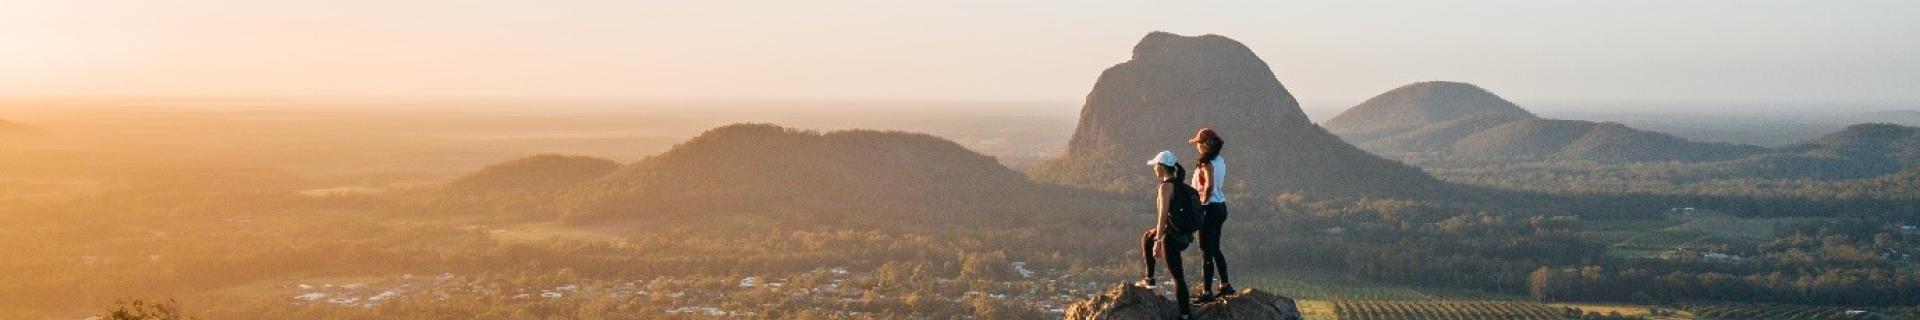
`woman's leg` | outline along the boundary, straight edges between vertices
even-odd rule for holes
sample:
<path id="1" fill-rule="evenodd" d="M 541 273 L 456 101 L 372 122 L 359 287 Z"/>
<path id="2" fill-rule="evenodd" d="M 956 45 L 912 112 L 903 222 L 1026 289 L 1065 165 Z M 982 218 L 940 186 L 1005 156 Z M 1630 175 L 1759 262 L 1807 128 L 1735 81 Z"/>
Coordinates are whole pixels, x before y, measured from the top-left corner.
<path id="1" fill-rule="evenodd" d="M 1173 251 L 1172 245 L 1165 243 L 1163 239 L 1160 246 L 1162 252 L 1159 254 L 1165 259 L 1171 278 L 1174 282 L 1175 286 L 1174 290 L 1176 298 L 1175 302 L 1179 307 L 1179 311 L 1182 316 L 1187 316 L 1191 314 L 1189 308 L 1190 301 L 1189 292 L 1184 276 L 1181 258 L 1179 251 Z"/>
<path id="2" fill-rule="evenodd" d="M 1220 249 L 1223 225 L 1229 215 L 1225 203 L 1213 203 L 1205 205 L 1205 220 L 1200 232 L 1200 245 L 1203 252 L 1203 291 L 1213 292 L 1213 280 L 1217 277 L 1222 288 L 1232 288 L 1228 276 L 1226 260 Z M 1229 294 L 1229 292 L 1218 292 L 1218 294 Z"/>
<path id="3" fill-rule="evenodd" d="M 1144 266 L 1145 266 L 1143 279 L 1149 283 L 1143 283 L 1142 286 L 1152 286 L 1151 280 L 1153 279 L 1155 271 L 1155 263 L 1154 259 L 1155 251 L 1155 242 L 1157 238 L 1155 233 L 1156 229 L 1148 229 L 1143 235 L 1141 239 L 1141 249 L 1143 256 Z"/>

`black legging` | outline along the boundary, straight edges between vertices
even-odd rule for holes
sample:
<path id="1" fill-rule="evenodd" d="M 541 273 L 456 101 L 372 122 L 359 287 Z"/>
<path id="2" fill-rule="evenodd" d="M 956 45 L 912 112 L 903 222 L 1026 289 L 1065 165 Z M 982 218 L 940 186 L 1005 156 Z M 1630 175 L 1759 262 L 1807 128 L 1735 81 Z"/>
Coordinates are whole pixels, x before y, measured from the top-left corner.
<path id="1" fill-rule="evenodd" d="M 1156 233 L 1157 229 L 1148 229 L 1143 235 L 1141 241 L 1143 256 L 1145 263 L 1145 279 L 1151 281 L 1154 277 L 1156 248 L 1160 251 L 1158 255 L 1165 260 L 1171 278 L 1175 284 L 1176 303 L 1181 315 L 1190 315 L 1189 308 L 1189 295 L 1179 252 L 1185 249 L 1185 244 L 1168 243 L 1165 238 L 1159 237 Z"/>
<path id="2" fill-rule="evenodd" d="M 1203 264 L 1203 291 L 1214 292 L 1213 281 L 1217 275 L 1222 287 L 1231 287 L 1227 271 L 1227 263 L 1220 249 L 1220 240 L 1223 225 L 1228 215 L 1228 211 L 1224 203 L 1210 203 L 1203 206 L 1204 216 L 1204 222 L 1199 231 L 1199 240 Z M 1217 292 L 1222 295 L 1229 292 Z"/>

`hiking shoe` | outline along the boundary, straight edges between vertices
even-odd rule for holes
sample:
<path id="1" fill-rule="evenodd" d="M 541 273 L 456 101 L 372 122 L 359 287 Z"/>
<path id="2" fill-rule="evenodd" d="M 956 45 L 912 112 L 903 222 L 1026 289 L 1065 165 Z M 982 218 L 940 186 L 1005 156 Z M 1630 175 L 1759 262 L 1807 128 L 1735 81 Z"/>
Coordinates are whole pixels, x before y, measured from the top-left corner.
<path id="1" fill-rule="evenodd" d="M 1213 301 L 1221 297 L 1215 293 L 1211 292 L 1202 292 L 1202 293 L 1194 297 L 1193 303 L 1199 304 Z"/>
<path id="2" fill-rule="evenodd" d="M 1139 281 L 1133 284 L 1136 286 L 1141 287 L 1148 289 L 1157 289 L 1157 285 L 1154 282 L 1152 278 L 1144 278 Z"/>
<path id="3" fill-rule="evenodd" d="M 1239 293 L 1234 287 L 1228 284 L 1224 284 L 1216 291 L 1220 293 L 1219 296 L 1224 296 L 1231 295 Z"/>

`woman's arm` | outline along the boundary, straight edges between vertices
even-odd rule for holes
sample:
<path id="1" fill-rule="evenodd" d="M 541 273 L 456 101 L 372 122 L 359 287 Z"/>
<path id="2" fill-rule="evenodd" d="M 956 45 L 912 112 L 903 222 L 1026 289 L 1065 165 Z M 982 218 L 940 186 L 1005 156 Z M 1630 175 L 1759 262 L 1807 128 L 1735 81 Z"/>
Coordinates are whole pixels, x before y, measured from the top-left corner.
<path id="1" fill-rule="evenodd" d="M 1196 182 L 1195 187 L 1199 194 L 1201 203 L 1208 203 L 1212 194 L 1213 186 L 1212 182 L 1214 181 L 1213 171 L 1210 166 L 1201 166 L 1196 169 Z"/>
<path id="2" fill-rule="evenodd" d="M 1157 231 L 1168 226 L 1169 211 L 1172 207 L 1173 196 L 1174 192 L 1174 184 L 1168 183 L 1160 183 L 1158 189 L 1155 203 L 1156 205 L 1156 223 L 1154 227 Z M 1159 233 L 1164 235 L 1164 232 Z"/>

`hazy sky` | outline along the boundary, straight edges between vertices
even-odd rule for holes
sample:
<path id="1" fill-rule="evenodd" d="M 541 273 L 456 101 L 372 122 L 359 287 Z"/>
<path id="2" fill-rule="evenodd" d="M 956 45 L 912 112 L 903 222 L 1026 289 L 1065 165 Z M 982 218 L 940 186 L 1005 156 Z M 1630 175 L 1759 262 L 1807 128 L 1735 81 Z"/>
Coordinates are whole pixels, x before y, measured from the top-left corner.
<path id="1" fill-rule="evenodd" d="M 1125 60 L 1133 43 L 1148 31 L 1226 35 L 1248 44 L 1272 66 L 1282 81 L 1302 100 L 1353 102 L 1415 80 L 1451 80 L 1477 83 L 1522 104 L 1561 101 L 1699 101 L 1840 104 L 1910 104 L 1920 100 L 1920 1 L 1088 1 L 514 1 L 0 0 L 0 96 L 387 97 L 514 97 L 651 99 L 826 99 L 1080 101 L 1102 69 Z"/>

